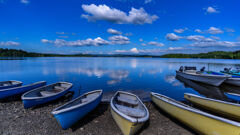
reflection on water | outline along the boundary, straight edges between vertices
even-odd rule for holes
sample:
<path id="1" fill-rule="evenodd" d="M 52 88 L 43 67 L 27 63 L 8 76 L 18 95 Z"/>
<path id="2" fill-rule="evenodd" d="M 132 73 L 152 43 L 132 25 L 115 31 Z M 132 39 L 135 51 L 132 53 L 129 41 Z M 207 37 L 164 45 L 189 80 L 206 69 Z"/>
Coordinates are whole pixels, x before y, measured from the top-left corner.
<path id="1" fill-rule="evenodd" d="M 215 87 L 197 83 L 182 79 L 176 79 L 175 72 L 181 65 L 195 66 L 199 69 L 204 66 L 210 70 L 220 71 L 225 67 L 235 67 L 240 64 L 240 60 L 219 60 L 197 59 L 171 59 L 149 58 L 28 58 L 21 60 L 0 60 L 0 81 L 9 80 L 20 80 L 27 84 L 42 80 L 46 80 L 48 84 L 60 81 L 67 81 L 74 84 L 73 91 L 75 91 L 74 97 L 91 90 L 100 89 L 104 90 L 103 98 L 108 101 L 113 93 L 118 90 L 129 91 L 134 93 L 144 100 L 149 100 L 149 94 L 151 91 L 161 93 L 177 100 L 184 100 L 183 95 L 185 92 L 203 95 L 207 97 L 210 97 L 218 99 L 222 99 L 227 98 L 223 95 L 223 91 L 227 91 L 234 90 L 238 91 L 238 87 L 233 89 L 228 86 Z"/>

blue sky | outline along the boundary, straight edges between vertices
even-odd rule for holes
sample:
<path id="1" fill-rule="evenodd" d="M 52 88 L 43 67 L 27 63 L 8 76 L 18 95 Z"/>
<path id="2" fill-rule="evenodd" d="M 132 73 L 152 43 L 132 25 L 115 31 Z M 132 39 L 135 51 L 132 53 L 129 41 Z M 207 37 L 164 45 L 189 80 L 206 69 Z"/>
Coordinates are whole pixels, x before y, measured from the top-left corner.
<path id="1" fill-rule="evenodd" d="M 159 55 L 167 53 L 195 53 L 222 50 L 231 51 L 240 50 L 240 8 L 239 10 L 240 1 L 236 0 L 197 0 L 109 0 L 0 0 L 0 48 L 7 48 L 22 49 L 27 51 L 47 53 L 59 53 L 68 54 L 79 53 L 102 54 L 148 54 Z"/>

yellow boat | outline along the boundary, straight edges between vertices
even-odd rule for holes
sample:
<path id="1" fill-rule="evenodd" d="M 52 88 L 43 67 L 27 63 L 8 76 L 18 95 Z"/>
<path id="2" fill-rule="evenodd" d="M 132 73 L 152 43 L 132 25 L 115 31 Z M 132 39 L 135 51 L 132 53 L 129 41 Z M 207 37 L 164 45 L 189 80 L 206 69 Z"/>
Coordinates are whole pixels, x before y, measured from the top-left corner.
<path id="1" fill-rule="evenodd" d="M 146 107 L 142 102 L 136 95 L 126 92 L 118 91 L 112 98 L 110 103 L 111 107 L 111 113 L 115 121 L 123 133 L 125 135 L 132 135 L 136 133 L 144 124 L 149 118 L 149 113 Z"/>
<path id="2" fill-rule="evenodd" d="M 195 105 L 196 105 L 203 108 L 213 112 L 227 117 L 233 119 L 240 120 L 240 104 L 233 103 L 220 100 L 213 99 L 199 96 L 194 94 L 185 93 L 184 95 L 185 99 L 186 99 Z"/>
<path id="3" fill-rule="evenodd" d="M 185 124 L 201 134 L 212 135 L 239 135 L 240 133 L 240 123 L 220 117 L 207 113 L 191 107 L 187 105 L 160 94 L 155 93 L 151 93 L 151 98 L 154 103 L 163 110 L 169 114 Z"/>

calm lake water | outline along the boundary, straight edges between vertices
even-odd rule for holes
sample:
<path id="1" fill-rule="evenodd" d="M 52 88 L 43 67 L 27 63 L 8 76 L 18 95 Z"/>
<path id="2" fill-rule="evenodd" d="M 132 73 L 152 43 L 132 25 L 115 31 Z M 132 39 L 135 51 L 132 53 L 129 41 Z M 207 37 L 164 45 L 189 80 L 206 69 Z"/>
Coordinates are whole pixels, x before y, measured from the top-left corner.
<path id="1" fill-rule="evenodd" d="M 136 94 L 145 101 L 150 100 L 149 93 L 151 91 L 163 94 L 180 101 L 184 100 L 183 96 L 185 92 L 221 99 L 225 99 L 223 92 L 226 91 L 240 91 L 240 88 L 226 85 L 223 85 L 219 87 L 215 87 L 190 81 L 182 78 L 176 77 L 175 70 L 178 70 L 180 66 L 195 66 L 199 69 L 204 66 L 210 70 L 219 71 L 226 67 L 236 67 L 240 65 L 240 60 L 204 59 L 173 59 L 151 58 L 26 58 L 23 60 L 0 60 L 0 81 L 11 80 L 19 80 L 26 84 L 44 80 L 49 84 L 61 81 L 73 82 L 74 86 L 71 91 L 75 91 L 74 98 L 85 92 L 97 89 L 104 89 L 104 96 L 103 100 L 109 100 L 113 93 L 118 90 L 129 91 Z"/>

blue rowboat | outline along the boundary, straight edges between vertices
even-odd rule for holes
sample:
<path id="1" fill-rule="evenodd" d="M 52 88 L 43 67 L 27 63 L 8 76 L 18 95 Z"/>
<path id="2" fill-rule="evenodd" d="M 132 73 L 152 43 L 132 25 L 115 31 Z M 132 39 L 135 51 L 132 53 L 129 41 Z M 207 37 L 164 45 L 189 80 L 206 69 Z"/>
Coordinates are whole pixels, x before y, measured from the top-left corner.
<path id="1" fill-rule="evenodd" d="M 239 102 L 240 100 L 240 94 L 232 93 L 224 93 L 228 98 L 232 100 L 237 101 Z"/>
<path id="2" fill-rule="evenodd" d="M 39 88 L 32 90 L 22 95 L 22 98 L 21 96 L 24 106 L 24 108 L 28 108 L 42 104 L 55 100 L 63 96 L 71 89 L 72 85 L 71 83 L 65 82 L 59 82 L 57 83 L 56 83 Z"/>
<path id="3" fill-rule="evenodd" d="M 96 108 L 99 103 L 101 102 L 102 94 L 102 90 L 96 90 L 84 94 L 81 96 L 69 102 L 64 105 L 57 108 L 52 111 L 52 113 L 59 123 L 63 129 L 67 129 L 69 128 L 75 123 L 95 108 Z"/>
<path id="4" fill-rule="evenodd" d="M 38 82 L 31 84 L 23 86 L 17 87 L 6 89 L 4 89 L 0 90 L 0 99 L 1 99 L 11 96 L 21 94 L 37 88 L 41 87 L 46 85 L 46 82 L 45 81 L 41 81 L 39 82 Z"/>
<path id="5" fill-rule="evenodd" d="M 0 89 L 6 89 L 16 87 L 18 87 L 22 85 L 22 82 L 20 81 L 15 81 L 11 80 L 9 81 L 4 81 L 0 82 Z"/>

